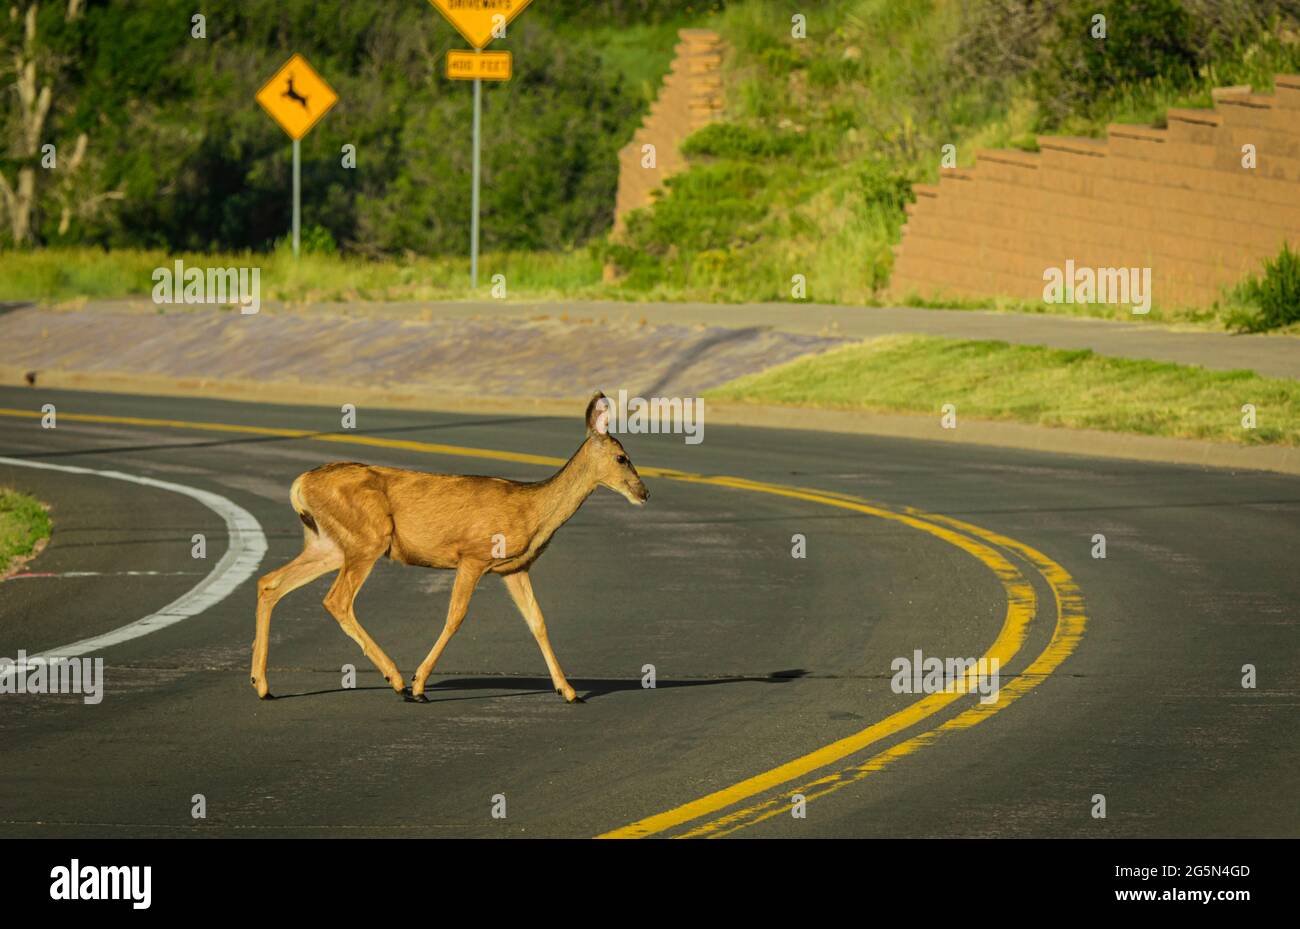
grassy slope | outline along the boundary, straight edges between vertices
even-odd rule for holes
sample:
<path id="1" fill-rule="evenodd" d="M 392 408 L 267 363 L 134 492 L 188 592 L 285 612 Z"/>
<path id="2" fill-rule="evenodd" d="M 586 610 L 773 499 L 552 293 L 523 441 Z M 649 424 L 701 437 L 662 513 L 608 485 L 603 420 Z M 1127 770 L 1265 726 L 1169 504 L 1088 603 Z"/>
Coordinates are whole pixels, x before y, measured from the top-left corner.
<path id="1" fill-rule="evenodd" d="M 959 417 L 1011 420 L 1033 424 L 1224 441 L 1242 444 L 1300 445 L 1300 382 L 1265 378 L 1246 371 L 1221 372 L 1165 363 L 1107 358 L 1086 351 L 1068 351 L 1003 343 L 894 335 L 797 361 L 734 381 L 707 394 L 711 399 L 758 403 L 895 412 L 930 413 L 938 416 L 944 403 L 954 403 Z M 1257 409 L 1257 429 L 1243 429 L 1241 407 L 1250 402 Z"/>
<path id="2" fill-rule="evenodd" d="M 553 299 L 597 295 L 603 264 L 590 250 L 549 253 L 508 253 L 480 255 L 480 288 L 476 294 L 469 288 L 469 259 L 465 258 L 422 258 L 413 256 L 385 261 L 305 253 L 297 263 L 284 248 L 272 253 L 184 254 L 136 250 L 107 252 L 94 249 L 64 249 L 0 253 L 0 301 L 40 300 L 65 301 L 81 297 L 104 298 L 151 294 L 154 268 L 172 269 L 177 259 L 187 267 L 259 267 L 262 299 L 294 302 L 459 299 L 490 297 L 494 274 L 504 274 L 507 298 Z"/>
<path id="3" fill-rule="evenodd" d="M 809 11 L 807 39 L 791 39 L 788 6 L 766 0 L 734 4 L 712 23 L 733 45 L 728 74 L 728 120 L 773 139 L 793 136 L 800 143 L 781 151 L 693 158 L 691 171 L 670 183 L 671 195 L 634 226 L 633 249 L 651 252 L 649 261 L 628 253 L 618 256 L 631 272 L 623 288 L 665 298 L 789 300 L 792 274 L 806 275 L 809 300 L 872 304 L 888 281 L 904 215 L 895 195 L 897 180 L 936 182 L 941 146 L 954 144 L 959 165 L 971 165 L 980 147 L 1032 146 L 1038 112 L 1023 81 L 1009 77 L 974 78 L 961 74 L 953 43 L 963 35 L 958 0 L 899 3 L 894 0 L 828 0 Z M 1100 112 L 1068 119 L 1059 134 L 1103 135 L 1108 122 L 1159 123 L 1167 106 L 1208 106 L 1210 87 L 1241 82 L 1270 89 L 1273 72 L 1296 68 L 1300 55 L 1294 46 L 1244 49 L 1239 59 L 1205 70 L 1195 88 L 1176 91 L 1158 83 L 1117 94 Z M 1103 305 L 1020 306 L 1005 300 L 968 305 L 1134 319 L 1127 307 Z M 1183 321 L 1219 324 L 1230 308 L 1209 312 L 1158 306 L 1140 321 Z M 711 237 L 720 191 L 738 190 L 745 206 Z"/>
<path id="4" fill-rule="evenodd" d="M 51 523 L 44 507 L 35 499 L 7 488 L 0 487 L 0 575 L 1 577 L 14 559 L 31 555 L 39 541 L 50 537 Z"/>

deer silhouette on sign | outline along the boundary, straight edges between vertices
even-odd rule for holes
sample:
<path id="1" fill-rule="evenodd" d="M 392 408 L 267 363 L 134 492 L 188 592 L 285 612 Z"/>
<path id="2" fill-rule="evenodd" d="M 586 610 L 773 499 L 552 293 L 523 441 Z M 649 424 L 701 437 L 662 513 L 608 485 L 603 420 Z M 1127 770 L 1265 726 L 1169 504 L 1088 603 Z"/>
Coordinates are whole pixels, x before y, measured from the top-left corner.
<path id="1" fill-rule="evenodd" d="M 305 110 L 309 110 L 308 102 L 308 98 L 297 93 L 294 88 L 293 76 L 291 72 L 287 80 L 287 90 L 281 95 L 291 100 L 299 102 Z"/>

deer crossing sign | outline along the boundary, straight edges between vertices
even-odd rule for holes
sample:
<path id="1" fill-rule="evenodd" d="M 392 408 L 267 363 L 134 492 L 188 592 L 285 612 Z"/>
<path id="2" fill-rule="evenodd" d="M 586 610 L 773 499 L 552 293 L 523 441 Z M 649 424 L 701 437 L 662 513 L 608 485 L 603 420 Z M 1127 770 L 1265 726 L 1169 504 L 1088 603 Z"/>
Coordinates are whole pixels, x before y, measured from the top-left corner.
<path id="1" fill-rule="evenodd" d="M 258 92 L 255 99 L 294 141 L 302 139 L 333 106 L 340 98 L 300 54 L 294 54 Z"/>

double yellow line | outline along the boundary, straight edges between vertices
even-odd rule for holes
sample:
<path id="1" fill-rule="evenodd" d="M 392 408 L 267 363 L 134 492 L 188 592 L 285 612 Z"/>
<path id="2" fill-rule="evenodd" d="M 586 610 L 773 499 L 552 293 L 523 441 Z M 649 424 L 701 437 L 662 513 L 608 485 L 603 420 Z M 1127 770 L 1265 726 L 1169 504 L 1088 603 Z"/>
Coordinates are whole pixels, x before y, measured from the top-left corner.
<path id="1" fill-rule="evenodd" d="M 800 793 L 808 801 L 830 794 L 880 771 L 948 733 L 971 727 L 1005 708 L 1038 685 L 1070 655 L 1085 631 L 1086 616 L 1079 590 L 1067 571 L 1046 555 L 1015 539 L 954 519 L 909 508 L 891 510 L 853 496 L 807 488 L 649 467 L 638 469 L 646 476 L 786 497 L 829 506 L 899 523 L 937 537 L 974 557 L 991 570 L 1005 589 L 1007 607 L 1000 633 L 982 657 L 1007 668 L 1023 644 L 1038 607 L 1034 587 L 1003 551 L 1015 554 L 1036 570 L 1053 593 L 1056 621 L 1051 639 L 1041 653 L 999 690 L 997 701 L 985 705 L 976 701 L 960 713 L 860 761 L 805 781 L 809 775 L 837 764 L 936 715 L 974 691 L 933 693 L 860 731 L 776 767 L 692 801 L 602 834 L 601 838 L 636 838 L 657 835 L 703 819 L 676 837 L 720 837 L 788 811 L 790 797 Z M 441 455 L 489 459 L 556 467 L 566 459 L 496 450 L 376 437 L 244 425 L 89 414 L 57 413 L 67 421 L 261 435 L 341 443 Z M 40 412 L 0 408 L 0 416 L 41 418 Z"/>

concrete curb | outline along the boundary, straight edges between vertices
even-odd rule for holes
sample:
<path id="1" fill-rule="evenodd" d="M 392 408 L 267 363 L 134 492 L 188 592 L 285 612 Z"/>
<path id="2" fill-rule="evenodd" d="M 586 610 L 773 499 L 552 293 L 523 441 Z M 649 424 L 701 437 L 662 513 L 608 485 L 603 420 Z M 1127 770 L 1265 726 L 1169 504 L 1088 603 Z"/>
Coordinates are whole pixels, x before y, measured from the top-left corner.
<path id="1" fill-rule="evenodd" d="M 1254 470 L 1300 475 L 1300 448 L 1287 446 L 1239 446 L 1205 441 L 1042 426 L 964 418 L 955 429 L 942 429 L 938 416 L 815 409 L 708 401 L 706 423 L 845 433 L 998 447 L 1101 458 L 1168 463 L 1239 470 Z M 38 387 L 32 390 L 33 404 L 39 404 L 41 387 L 48 388 L 183 397 L 192 396 L 250 402 L 337 406 L 346 402 L 398 409 L 497 415 L 571 416 L 589 399 L 585 396 L 533 399 L 515 396 L 433 395 L 347 385 L 175 378 L 153 375 L 87 373 L 42 370 Z M 22 384 L 24 371 L 14 365 L 0 364 L 0 383 Z"/>

